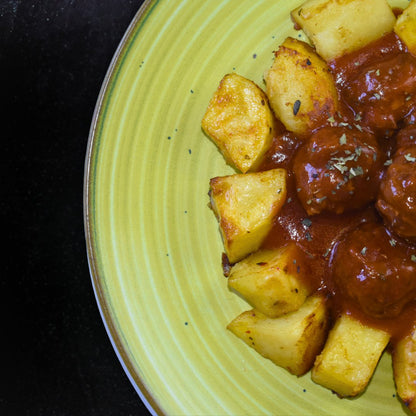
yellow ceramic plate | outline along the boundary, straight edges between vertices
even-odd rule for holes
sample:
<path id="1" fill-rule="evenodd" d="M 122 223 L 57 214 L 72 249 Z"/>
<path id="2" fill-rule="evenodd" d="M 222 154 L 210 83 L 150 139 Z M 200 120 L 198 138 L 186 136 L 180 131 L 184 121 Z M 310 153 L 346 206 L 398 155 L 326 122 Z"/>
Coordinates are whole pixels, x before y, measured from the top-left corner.
<path id="1" fill-rule="evenodd" d="M 262 358 L 225 329 L 227 323 L 248 307 L 236 296 L 228 292 L 221 268 L 222 245 L 215 218 L 207 205 L 208 182 L 211 177 L 231 172 L 215 147 L 202 133 L 200 123 L 209 99 L 225 73 L 234 71 L 263 85 L 262 74 L 272 61 L 272 53 L 287 35 L 299 36 L 289 18 L 289 11 L 303 1 L 269 0 L 155 0 L 146 2 L 132 23 L 115 55 L 102 89 L 92 125 L 86 163 L 85 188 L 85 220 L 89 260 L 94 288 L 103 319 L 118 356 L 138 393 L 155 414 L 178 415 L 382 415 L 406 414 L 395 394 L 390 356 L 384 355 L 365 394 L 357 400 L 343 400 L 311 381 L 309 374 L 298 379 Z"/>

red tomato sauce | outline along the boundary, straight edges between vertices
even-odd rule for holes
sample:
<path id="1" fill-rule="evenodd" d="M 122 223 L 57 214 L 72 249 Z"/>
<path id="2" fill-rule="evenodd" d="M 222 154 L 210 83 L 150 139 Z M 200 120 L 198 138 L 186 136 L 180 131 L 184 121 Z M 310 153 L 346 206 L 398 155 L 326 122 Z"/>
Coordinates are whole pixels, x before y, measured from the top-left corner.
<path id="1" fill-rule="evenodd" d="M 310 267 L 309 282 L 315 290 L 326 294 L 334 320 L 341 313 L 349 313 L 372 325 L 389 331 L 393 342 L 407 334 L 416 320 L 416 127 L 414 127 L 416 102 L 416 60 L 396 35 L 391 33 L 361 49 L 329 63 L 338 91 L 340 109 L 335 117 L 328 117 L 324 125 L 301 138 L 286 130 L 279 124 L 273 143 L 260 169 L 285 168 L 288 172 L 288 190 L 286 203 L 275 220 L 273 228 L 263 246 L 269 248 L 278 247 L 293 241 L 300 247 Z"/>

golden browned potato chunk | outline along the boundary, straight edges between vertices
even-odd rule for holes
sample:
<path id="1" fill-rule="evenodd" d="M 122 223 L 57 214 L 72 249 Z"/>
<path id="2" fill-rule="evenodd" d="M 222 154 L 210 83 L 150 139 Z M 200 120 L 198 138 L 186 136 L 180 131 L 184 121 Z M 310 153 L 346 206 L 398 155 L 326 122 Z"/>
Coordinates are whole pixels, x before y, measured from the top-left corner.
<path id="1" fill-rule="evenodd" d="M 394 29 L 395 33 L 397 34 L 406 45 L 410 53 L 416 56 L 416 1 L 412 0 L 407 7 L 403 12 L 397 19 Z"/>
<path id="2" fill-rule="evenodd" d="M 279 249 L 271 250 L 262 249 L 252 254 L 233 266 L 228 278 L 228 286 L 237 292 L 257 310 L 270 317 L 277 317 L 283 314 L 299 309 L 311 291 L 305 276 L 308 272 L 305 266 L 304 255 L 293 241 L 287 246 Z"/>
<path id="3" fill-rule="evenodd" d="M 257 167 L 261 161 L 263 156 L 270 146 L 273 138 L 274 130 L 274 117 L 265 94 L 255 83 L 234 73 L 225 76 L 220 83 L 218 88 L 210 102 L 202 121 L 202 128 L 211 138 L 221 151 L 228 163 L 244 173 Z"/>
<path id="4" fill-rule="evenodd" d="M 327 331 L 328 320 L 326 304 L 322 296 L 310 296 L 299 310 L 276 318 L 270 318 L 256 310 L 246 311 L 233 320 L 227 327 L 230 331 L 263 356 L 277 365 L 286 369 L 291 373 L 299 376 L 307 372 L 313 364 L 315 357 L 320 351 L 324 343 Z"/>
<path id="5" fill-rule="evenodd" d="M 337 321 L 331 330 L 322 352 L 316 359 L 312 372 L 312 380 L 317 383 L 335 392 L 341 397 L 353 397 L 363 392 L 371 378 L 378 362 L 383 352 L 389 341 L 389 335 L 384 331 L 366 326 L 356 319 L 348 315 L 342 315 Z"/>
<path id="6" fill-rule="evenodd" d="M 305 134 L 324 123 L 328 118 L 334 115 L 338 107 L 337 93 L 334 81 L 327 65 L 307 43 L 288 37 L 275 53 L 275 58 L 272 66 L 265 74 L 266 90 L 272 109 L 288 130 L 301 134 Z"/>
<path id="7" fill-rule="evenodd" d="M 292 19 L 300 26 L 316 48 L 318 54 L 328 62 L 335 58 L 358 49 L 392 31 L 396 20 L 393 12 L 386 0 L 308 0 L 291 12 Z"/>
<path id="8" fill-rule="evenodd" d="M 224 176 L 211 179 L 209 194 L 212 208 L 218 220 L 226 254 L 230 263 L 235 263 L 258 249 L 272 227 L 273 218 L 280 210 L 286 199 L 286 169 L 273 169 L 268 171 Z"/>
<path id="9" fill-rule="evenodd" d="M 416 326 L 414 326 L 412 332 L 396 344 L 393 350 L 393 354 L 392 355 L 394 376 L 397 392 L 399 396 L 412 412 L 416 413 Z"/>

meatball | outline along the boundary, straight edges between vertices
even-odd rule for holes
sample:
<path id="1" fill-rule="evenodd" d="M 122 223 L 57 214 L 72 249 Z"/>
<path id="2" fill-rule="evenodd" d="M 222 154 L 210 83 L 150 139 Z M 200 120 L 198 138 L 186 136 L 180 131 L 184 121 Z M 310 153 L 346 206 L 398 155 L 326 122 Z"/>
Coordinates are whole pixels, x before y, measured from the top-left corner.
<path id="1" fill-rule="evenodd" d="M 412 124 L 408 126 L 399 131 L 396 137 L 396 148 L 398 149 L 402 149 L 413 146 L 416 146 L 416 126 Z"/>
<path id="2" fill-rule="evenodd" d="M 386 225 L 399 236 L 416 241 L 416 133 L 416 127 L 412 127 L 401 130 L 397 138 L 397 143 L 398 149 L 395 154 L 391 164 L 388 168 L 384 177 L 381 182 L 376 207 L 384 219 Z"/>
<path id="3" fill-rule="evenodd" d="M 348 104 L 362 117 L 364 123 L 376 130 L 385 129 L 396 129 L 399 123 L 416 104 L 416 59 L 410 54 L 402 53 L 380 63 L 373 64 L 366 66 L 359 70 L 355 77 L 349 81 L 343 92 L 343 95 Z"/>
<path id="4" fill-rule="evenodd" d="M 383 165 L 383 161 L 378 144 L 374 136 L 367 132 L 349 128 L 345 127 L 325 127 L 317 131 L 299 150 L 295 156 L 293 169 L 299 198 L 308 215 L 318 214 L 325 211 L 339 214 L 345 211 L 361 208 L 376 199 Z"/>
<path id="5" fill-rule="evenodd" d="M 336 246 L 332 260 L 332 270 L 334 282 L 341 293 L 356 304 L 367 315 L 376 318 L 392 318 L 398 316 L 405 306 L 416 298 L 416 281 L 414 277 L 416 272 L 416 248 L 402 242 L 392 236 L 382 224 L 367 223 L 352 231 Z"/>

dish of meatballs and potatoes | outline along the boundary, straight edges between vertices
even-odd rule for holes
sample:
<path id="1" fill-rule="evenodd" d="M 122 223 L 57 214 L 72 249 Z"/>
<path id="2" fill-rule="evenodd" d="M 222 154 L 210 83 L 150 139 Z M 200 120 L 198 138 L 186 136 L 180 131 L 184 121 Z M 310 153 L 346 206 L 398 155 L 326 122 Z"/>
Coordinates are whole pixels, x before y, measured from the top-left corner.
<path id="1" fill-rule="evenodd" d="M 290 13 L 295 28 L 306 33 L 309 43 L 289 36 L 275 51 L 273 63 L 264 73 L 264 88 L 236 73 L 226 73 L 210 100 L 202 122 L 203 131 L 218 147 L 227 163 L 235 168 L 236 174 L 211 178 L 209 186 L 210 207 L 217 218 L 224 247 L 222 262 L 229 289 L 247 301 L 249 307 L 227 325 L 228 329 L 263 356 L 298 377 L 310 372 L 312 380 L 343 397 L 356 397 L 365 390 L 384 351 L 391 353 L 394 378 L 398 396 L 412 412 L 416 412 L 416 66 L 416 0 L 412 0 L 406 9 L 394 9 L 384 0 L 309 0 Z"/>

